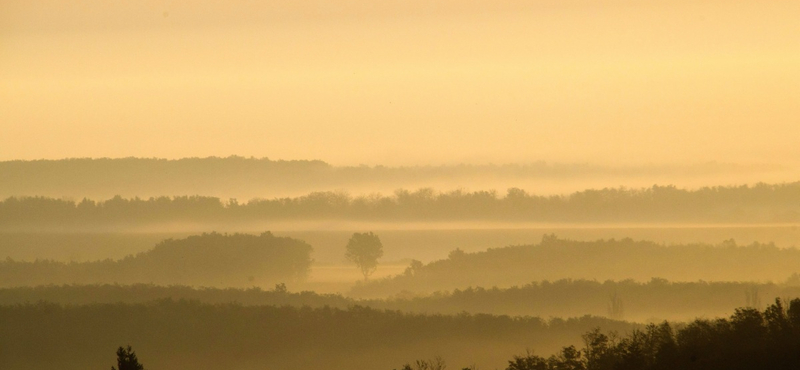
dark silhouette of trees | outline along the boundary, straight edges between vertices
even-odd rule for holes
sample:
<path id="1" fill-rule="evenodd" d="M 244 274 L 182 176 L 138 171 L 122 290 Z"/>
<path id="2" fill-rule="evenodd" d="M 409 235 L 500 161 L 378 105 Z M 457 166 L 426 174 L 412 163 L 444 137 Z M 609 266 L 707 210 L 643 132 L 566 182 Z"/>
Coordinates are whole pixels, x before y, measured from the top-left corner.
<path id="1" fill-rule="evenodd" d="M 454 315 L 420 314 L 370 308 L 355 305 L 342 309 L 327 307 L 314 308 L 271 305 L 247 306 L 236 303 L 209 304 L 180 300 L 161 300 L 140 304 L 112 303 L 108 304 L 64 305 L 43 302 L 14 305 L 0 305 L 0 350 L 0 369 L 86 369 L 109 359 L 96 351 L 100 348 L 135 337 L 137 349 L 149 348 L 147 355 L 147 368 L 225 370 L 232 369 L 388 369 L 407 358 L 409 353 L 429 353 L 432 349 L 448 361 L 503 365 L 506 354 L 514 353 L 521 345 L 535 346 L 543 351 L 554 351 L 565 338 L 580 338 L 581 333 L 599 325 L 605 330 L 629 331 L 640 325 L 589 316 L 548 321 L 537 317 L 515 317 L 465 313 Z"/>
<path id="2" fill-rule="evenodd" d="M 584 346 L 580 351 L 573 346 L 563 347 L 559 352 L 547 358 L 529 352 L 525 355 L 515 356 L 508 363 L 506 370 L 706 370 L 714 369 L 737 370 L 767 369 L 774 370 L 800 369 L 800 299 L 793 299 L 787 308 L 779 297 L 773 303 L 763 311 L 748 307 L 736 309 L 734 314 L 728 318 L 708 319 L 697 319 L 689 324 L 678 324 L 676 332 L 667 321 L 660 324 L 649 324 L 642 329 L 637 328 L 624 337 L 618 337 L 614 331 L 607 334 L 597 328 L 583 334 Z"/>
<path id="3" fill-rule="evenodd" d="M 698 319 L 674 332 L 669 323 L 650 324 L 642 330 L 636 329 L 627 336 L 620 339 L 604 334 L 597 329 L 584 334 L 585 348 L 579 352 L 572 347 L 565 347 L 560 354 L 546 359 L 536 356 L 528 356 L 526 362 L 535 363 L 537 367 L 517 367 L 518 359 L 511 361 L 508 370 L 528 369 L 547 370 L 577 369 L 594 370 L 656 370 L 679 369 L 696 370 L 719 369 L 741 370 L 758 369 L 800 369 L 800 356 L 797 351 L 800 346 L 800 317 L 796 316 L 800 309 L 800 299 L 792 299 L 787 310 L 782 299 L 778 298 L 762 312 L 753 308 L 739 308 L 727 319 Z"/>
<path id="4" fill-rule="evenodd" d="M 547 370 L 548 366 L 547 362 L 544 358 L 534 355 L 529 351 L 526 355 L 522 356 L 514 356 L 512 360 L 510 360 L 508 365 L 507 370 Z"/>
<path id="5" fill-rule="evenodd" d="M 127 348 L 119 347 L 116 353 L 117 355 L 117 359 L 118 369 L 112 366 L 112 370 L 142 370 L 144 369 L 143 365 L 139 363 L 136 353 L 132 350 L 132 346 L 128 345 Z"/>
<path id="6" fill-rule="evenodd" d="M 446 362 L 439 356 L 434 357 L 434 358 L 426 360 L 416 360 L 413 364 L 411 363 L 405 364 L 400 370 L 446 370 Z"/>
<path id="7" fill-rule="evenodd" d="M 345 256 L 348 261 L 355 263 L 363 275 L 365 282 L 371 274 L 375 272 L 378 264 L 378 259 L 383 256 L 383 246 L 378 236 L 370 232 L 366 233 L 354 233 L 347 243 Z"/>
<path id="8" fill-rule="evenodd" d="M 653 278 L 650 282 L 620 281 L 564 280 L 535 282 L 521 286 L 502 289 L 475 287 L 421 296 L 410 295 L 385 299 L 357 299 L 336 294 L 321 294 L 310 291 L 291 291 L 282 284 L 276 284 L 273 289 L 249 288 L 245 289 L 178 286 L 158 286 L 150 284 L 118 285 L 73 285 L 0 288 L 0 306 L 42 301 L 65 304 L 118 303 L 134 304 L 169 298 L 191 300 L 209 304 L 236 302 L 246 306 L 263 305 L 345 308 L 355 305 L 422 313 L 455 314 L 463 312 L 518 316 L 530 315 L 548 317 L 592 315 L 608 317 L 609 294 L 616 292 L 625 299 L 625 319 L 641 322 L 655 318 L 676 321 L 690 320 L 702 314 L 711 317 L 730 314 L 730 308 L 746 304 L 742 291 L 753 283 L 739 282 L 671 282 Z M 772 297 L 800 297 L 800 287 L 781 284 L 763 283 L 758 285 L 762 295 Z"/>

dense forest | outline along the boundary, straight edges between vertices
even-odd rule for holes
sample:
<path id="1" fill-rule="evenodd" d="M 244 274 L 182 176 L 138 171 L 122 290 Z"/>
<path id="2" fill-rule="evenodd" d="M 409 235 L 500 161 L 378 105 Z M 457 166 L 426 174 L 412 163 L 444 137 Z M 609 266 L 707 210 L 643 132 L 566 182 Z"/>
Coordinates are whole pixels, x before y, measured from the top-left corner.
<path id="1" fill-rule="evenodd" d="M 212 233 L 192 236 L 182 239 L 166 239 L 150 250 L 118 260 L 107 260 L 88 262 L 61 262 L 49 260 L 17 261 L 8 258 L 0 262 L 0 283 L 4 286 L 19 286 L 44 284 L 105 283 L 148 283 L 171 284 L 249 286 L 303 280 L 310 270 L 312 247 L 303 241 L 284 237 L 276 237 L 267 232 L 260 235 Z"/>
<path id="2" fill-rule="evenodd" d="M 70 306 L 44 302 L 18 305 L 0 305 L 0 369 L 40 368 L 83 369 L 108 367 L 118 346 L 131 344 L 148 368 L 157 369 L 197 368 L 208 369 L 388 369 L 414 356 L 442 356 L 459 363 L 473 363 L 486 368 L 501 366 L 507 358 L 533 347 L 548 354 L 559 349 L 550 344 L 580 342 L 581 334 L 596 327 L 611 331 L 629 332 L 641 325 L 587 316 L 577 318 L 544 320 L 540 318 L 461 314 L 455 315 L 435 315 L 413 314 L 354 306 L 346 309 L 297 307 L 249 306 L 228 303 L 215 305 L 179 300 L 162 300 L 143 304 L 95 304 Z"/>
<path id="3" fill-rule="evenodd" d="M 598 190 L 586 190 L 562 196 L 538 196 L 517 188 L 508 189 L 504 197 L 493 191 L 463 191 L 437 192 L 427 187 L 415 191 L 397 190 L 392 196 L 374 195 L 352 196 L 344 192 L 315 192 L 293 198 L 253 199 L 245 203 L 232 199 L 225 201 L 215 197 L 201 196 L 186 196 L 139 198 L 124 198 L 119 196 L 100 201 L 85 199 L 78 201 L 45 197 L 10 197 L 0 202 L 0 223 L 4 229 L 50 227 L 90 228 L 105 225 L 150 225 L 186 222 L 205 223 L 239 223 L 252 221 L 337 220 L 380 221 L 480 221 L 582 223 L 694 223 L 770 223 L 793 222 L 800 220 L 800 182 L 770 185 L 709 187 L 693 190 L 680 189 L 673 186 L 656 186 L 641 189 L 609 188 Z"/>
<path id="4" fill-rule="evenodd" d="M 359 299 L 336 294 L 321 294 L 311 291 L 290 291 L 285 284 L 277 284 L 274 289 L 248 288 L 221 288 L 177 286 L 161 286 L 149 284 L 121 285 L 58 285 L 0 288 L 0 305 L 14 305 L 43 301 L 72 305 L 103 303 L 142 303 L 163 299 L 184 299 L 210 304 L 235 302 L 244 305 L 296 306 L 344 308 L 356 305 L 368 307 L 420 313 L 455 314 L 464 312 L 514 316 L 571 317 L 590 315 L 644 322 L 657 320 L 686 321 L 701 316 L 724 316 L 730 314 L 733 307 L 763 308 L 771 297 L 783 297 L 786 301 L 800 296 L 800 279 L 796 274 L 790 282 L 781 284 L 734 282 L 671 282 L 661 279 L 653 279 L 649 282 L 574 280 L 542 281 L 511 288 L 469 288 L 418 296 L 400 295 L 384 299 Z"/>
<path id="5" fill-rule="evenodd" d="M 0 325 L 5 333 L 0 338 L 0 366 L 4 368 L 97 368 L 108 362 L 118 343 L 131 343 L 150 368 L 200 367 L 205 369 L 256 368 L 284 369 L 309 368 L 389 369 L 414 358 L 434 358 L 436 363 L 475 368 L 505 368 L 509 370 L 547 370 L 764 369 L 796 369 L 800 362 L 796 349 L 800 344 L 800 299 L 791 300 L 786 307 L 780 298 L 764 309 L 739 308 L 728 318 L 700 318 L 687 323 L 654 323 L 647 326 L 589 316 L 571 319 L 503 316 L 463 313 L 455 315 L 415 314 L 353 306 L 344 309 L 230 304 L 207 304 L 194 301 L 165 299 L 146 303 L 66 305 L 41 302 L 33 304 L 0 305 Z M 410 362 L 406 369 L 424 362 Z"/>
<path id="6" fill-rule="evenodd" d="M 457 313 L 462 312 L 514 315 L 537 315 L 545 317 L 592 315 L 643 322 L 658 320 L 674 320 L 683 321 L 702 316 L 711 317 L 728 315 L 732 307 L 739 306 L 761 308 L 770 297 L 800 298 L 800 285 L 735 282 L 672 282 L 655 278 L 648 282 L 620 281 L 564 280 L 536 282 L 517 287 L 503 288 L 490 288 L 474 287 L 418 296 L 407 297 L 402 294 L 387 300 L 365 300 L 363 304 L 415 312 Z"/>
<path id="7" fill-rule="evenodd" d="M 504 183 L 526 183 L 542 189 L 543 181 L 559 181 L 562 186 L 571 179 L 580 185 L 593 178 L 615 178 L 628 180 L 613 183 L 630 183 L 630 178 L 655 179 L 651 183 L 677 177 L 693 178 L 719 174 L 727 176 L 745 173 L 769 173 L 782 169 L 775 166 L 754 166 L 714 163 L 680 166 L 658 165 L 617 167 L 583 164 L 561 164 L 538 162 L 528 164 L 484 165 L 473 164 L 393 167 L 381 166 L 335 166 L 319 160 L 272 160 L 268 158 L 231 157 L 184 158 L 172 160 L 153 158 L 75 158 L 58 160 L 0 161 L 0 199 L 12 196 L 88 197 L 97 199 L 110 198 L 118 194 L 126 197 L 189 194 L 198 194 L 245 198 L 283 196 L 295 196 L 320 190 L 347 189 L 367 192 L 420 187 L 449 188 L 466 184 L 483 188 L 494 188 Z"/>
<path id="8" fill-rule="evenodd" d="M 800 269 L 800 250 L 793 248 L 779 248 L 772 244 L 755 243 L 741 246 L 731 239 L 714 246 L 702 243 L 667 245 L 630 239 L 585 241 L 562 239 L 552 235 L 545 235 L 539 244 L 491 248 L 483 252 L 467 253 L 457 249 L 451 252 L 449 258 L 425 264 L 414 260 L 402 275 L 357 284 L 350 293 L 357 296 L 387 296 L 403 292 L 422 293 L 471 287 L 506 287 L 544 280 L 573 279 L 622 280 L 629 279 L 647 281 L 654 277 L 677 281 L 755 281 L 760 280 L 783 281 Z"/>
<path id="9" fill-rule="evenodd" d="M 800 355 L 797 350 L 800 346 L 800 299 L 792 300 L 787 308 L 779 298 L 763 311 L 751 308 L 737 309 L 729 319 L 698 319 L 686 325 L 679 325 L 676 332 L 667 321 L 659 325 L 651 324 L 643 329 L 636 329 L 628 335 L 619 338 L 616 333 L 604 333 L 597 328 L 583 335 L 584 345 L 581 350 L 572 345 L 566 346 L 560 352 L 549 357 L 544 357 L 531 353 L 513 356 L 505 370 L 666 370 L 670 369 L 697 370 L 721 369 L 730 370 L 750 370 L 755 369 L 788 370 L 800 368 Z M 436 370 L 431 365 L 447 364 L 441 357 L 433 360 L 418 360 L 403 366 L 403 370 L 424 369 Z"/>

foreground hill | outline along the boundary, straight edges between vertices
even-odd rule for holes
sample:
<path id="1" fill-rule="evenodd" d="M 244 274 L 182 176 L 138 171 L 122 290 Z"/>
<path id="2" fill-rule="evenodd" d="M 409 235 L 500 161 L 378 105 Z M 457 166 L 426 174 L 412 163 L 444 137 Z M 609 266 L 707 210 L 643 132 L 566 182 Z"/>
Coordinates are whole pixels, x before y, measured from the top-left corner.
<path id="1" fill-rule="evenodd" d="M 0 369 L 86 369 L 107 368 L 114 358 L 113 353 L 119 345 L 132 345 L 147 369 L 337 369 L 359 370 L 390 369 L 415 356 L 444 356 L 456 363 L 477 364 L 481 369 L 502 367 L 507 358 L 533 347 L 546 354 L 558 349 L 549 343 L 580 343 L 581 334 L 595 327 L 627 333 L 638 325 L 589 316 L 565 320 L 483 315 L 425 315 L 376 310 L 357 306 L 348 309 L 245 306 L 234 304 L 209 305 L 195 302 L 167 300 L 142 304 L 103 304 L 68 306 L 46 303 L 0 306 Z"/>
<path id="2" fill-rule="evenodd" d="M 507 370 L 659 370 L 663 369 L 706 370 L 716 369 L 735 370 L 767 369 L 774 370 L 792 370 L 800 368 L 800 357 L 797 350 L 800 345 L 800 299 L 792 300 L 787 307 L 779 298 L 763 311 L 751 308 L 737 309 L 729 319 L 722 318 L 713 320 L 699 319 L 687 325 L 680 325 L 675 332 L 670 324 L 650 325 L 645 330 L 636 330 L 620 338 L 614 333 L 606 334 L 597 329 L 583 335 L 585 346 L 579 349 L 571 345 L 563 348 L 561 352 L 548 358 L 529 353 L 509 360 Z M 411 369 L 410 364 L 403 369 Z"/>

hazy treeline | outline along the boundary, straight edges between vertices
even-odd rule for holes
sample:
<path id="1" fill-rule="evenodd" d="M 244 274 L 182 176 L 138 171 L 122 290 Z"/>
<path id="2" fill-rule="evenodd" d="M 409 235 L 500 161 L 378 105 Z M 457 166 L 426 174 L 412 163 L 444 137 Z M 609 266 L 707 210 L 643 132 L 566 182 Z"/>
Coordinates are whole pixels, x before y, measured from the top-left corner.
<path id="1" fill-rule="evenodd" d="M 117 260 L 107 260 L 88 262 L 60 262 L 48 260 L 24 261 L 15 261 L 9 258 L 0 262 L 0 285 L 8 286 L 51 284 L 132 283 L 250 286 L 257 284 L 272 284 L 283 281 L 297 281 L 307 276 L 312 262 L 311 255 L 312 247 L 303 241 L 285 237 L 276 237 L 267 232 L 260 235 L 210 233 L 179 239 L 167 239 L 158 244 L 151 250 Z"/>
<path id="2" fill-rule="evenodd" d="M 658 277 L 674 281 L 754 281 L 761 280 L 782 281 L 800 270 L 800 250 L 793 248 L 779 248 L 772 244 L 755 243 L 744 246 L 738 245 L 731 239 L 717 245 L 701 244 L 689 244 L 663 245 L 647 241 L 635 241 L 629 238 L 617 240 L 577 241 L 559 238 L 553 235 L 545 235 L 539 244 L 491 248 L 483 252 L 467 253 L 457 249 L 450 253 L 449 258 L 425 264 L 415 261 L 400 275 L 358 284 L 350 291 L 354 296 L 389 296 L 405 291 L 420 293 L 476 287 L 506 287 L 544 280 L 573 279 L 619 280 L 631 279 L 646 281 Z"/>
<path id="3" fill-rule="evenodd" d="M 735 370 L 769 369 L 774 370 L 800 369 L 800 356 L 797 351 L 800 346 L 800 299 L 791 300 L 788 308 L 779 300 L 762 311 L 750 308 L 737 309 L 729 319 L 699 319 L 687 325 L 680 325 L 676 331 L 669 323 L 648 326 L 619 338 L 615 333 L 606 334 L 599 330 L 590 331 L 583 336 L 584 346 L 579 350 L 573 345 L 565 347 L 559 353 L 547 358 L 533 354 L 518 355 L 508 362 L 507 370 L 659 370 L 663 369 L 704 370 L 716 369 Z M 413 369 L 408 365 L 403 369 Z"/>
<path id="4" fill-rule="evenodd" d="M 344 310 L 327 307 L 314 309 L 306 307 L 245 306 L 234 304 L 211 305 L 187 301 L 164 300 L 145 304 L 103 304 L 68 306 L 46 303 L 0 306 L 0 327 L 4 328 L 0 341 L 0 369 L 34 368 L 84 369 L 108 367 L 119 344 L 132 344 L 143 363 L 154 369 L 187 368 L 220 369 L 242 368 L 299 369 L 372 369 L 389 368 L 413 356 L 441 355 L 460 363 L 473 363 L 486 368 L 502 366 L 506 359 L 528 347 L 536 347 L 543 351 L 556 351 L 551 343 L 578 343 L 581 334 L 595 327 L 626 332 L 638 327 L 634 324 L 587 316 L 579 318 L 543 320 L 539 318 L 460 314 L 456 315 L 426 315 L 377 310 L 356 306 Z"/>
<path id="5" fill-rule="evenodd" d="M 256 305 L 290 306 L 320 308 L 325 306 L 344 309 L 354 305 L 375 306 L 369 303 L 378 301 L 357 300 L 337 294 L 321 294 L 311 291 L 291 292 L 286 289 L 285 284 L 276 284 L 275 289 L 265 290 L 257 287 L 245 288 L 229 288 L 195 287 L 176 285 L 167 286 L 148 284 L 119 285 L 115 284 L 94 284 L 92 285 L 56 285 L 22 286 L 6 288 L 0 288 L 0 305 L 13 305 L 43 301 L 68 305 L 82 305 L 100 303 L 123 303 L 132 304 L 145 303 L 165 299 L 197 301 L 206 304 L 219 304 L 235 302 L 239 304 L 251 306 Z M 385 305 L 377 308 L 389 308 Z"/>
<path id="6" fill-rule="evenodd" d="M 105 224 L 154 224 L 168 222 L 231 222 L 277 220 L 303 220 L 422 221 L 475 220 L 540 222 L 734 222 L 766 223 L 800 221 L 800 182 L 784 184 L 703 188 L 696 190 L 679 189 L 673 186 L 654 186 L 650 188 L 586 190 L 563 196 L 537 196 L 517 188 L 509 189 L 504 197 L 493 191 L 465 191 L 437 192 L 429 188 L 414 191 L 398 190 L 392 195 L 351 196 L 343 192 L 316 192 L 293 198 L 254 199 L 244 203 L 233 200 L 224 201 L 216 197 L 196 196 L 156 197 L 146 199 L 115 197 L 102 201 L 86 199 L 79 201 L 42 197 L 11 197 L 0 202 L 0 223 L 7 228 L 23 226 L 95 226 Z"/>
<path id="7" fill-rule="evenodd" d="M 27 195 L 39 195 L 55 197 L 69 196 L 79 198 L 109 198 L 119 194 L 127 196 L 150 196 L 184 194 L 251 197 L 292 196 L 319 190 L 340 189 L 395 189 L 399 187 L 451 187 L 467 183 L 475 186 L 480 183 L 487 184 L 529 182 L 544 179 L 578 179 L 616 177 L 621 178 L 662 176 L 681 177 L 695 177 L 702 175 L 775 171 L 774 166 L 748 166 L 712 163 L 690 166 L 660 166 L 614 167 L 583 164 L 552 164 L 537 162 L 528 164 L 482 165 L 463 164 L 456 165 L 396 167 L 378 166 L 334 166 L 319 160 L 277 160 L 233 156 L 229 157 L 186 158 L 173 160 L 151 158 L 77 158 L 56 160 L 12 161 L 0 161 L 0 197 Z"/>
<path id="8" fill-rule="evenodd" d="M 619 281 L 565 280 L 536 282 L 517 287 L 488 289 L 480 287 L 454 290 L 415 297 L 400 297 L 378 302 L 394 309 L 413 312 L 427 312 L 450 313 L 464 312 L 516 315 L 565 316 L 576 316 L 587 314 L 643 322 L 657 320 L 689 320 L 699 316 L 723 316 L 729 314 L 732 307 L 743 306 L 761 307 L 768 302 L 769 297 L 800 297 L 800 286 L 768 283 L 720 282 L 670 282 L 663 279 L 653 279 L 649 282 Z"/>
<path id="9" fill-rule="evenodd" d="M 282 284 L 271 290 L 228 288 L 195 288 L 184 286 L 160 286 L 148 284 L 124 285 L 57 285 L 4 288 L 0 289 L 0 306 L 44 301 L 62 304 L 80 305 L 98 303 L 143 303 L 166 298 L 192 300 L 212 304 L 235 302 L 245 305 L 299 306 L 345 308 L 355 305 L 420 313 L 457 314 L 461 312 L 519 316 L 574 317 L 588 314 L 640 322 L 658 320 L 690 320 L 700 316 L 722 316 L 730 314 L 731 307 L 746 306 L 761 308 L 771 297 L 800 298 L 800 284 L 793 285 L 765 283 L 721 282 L 669 282 L 662 279 L 654 279 L 648 282 L 572 280 L 544 281 L 511 288 L 468 288 L 413 297 L 398 296 L 386 299 L 357 299 L 335 294 L 319 294 L 311 291 L 289 292 Z"/>

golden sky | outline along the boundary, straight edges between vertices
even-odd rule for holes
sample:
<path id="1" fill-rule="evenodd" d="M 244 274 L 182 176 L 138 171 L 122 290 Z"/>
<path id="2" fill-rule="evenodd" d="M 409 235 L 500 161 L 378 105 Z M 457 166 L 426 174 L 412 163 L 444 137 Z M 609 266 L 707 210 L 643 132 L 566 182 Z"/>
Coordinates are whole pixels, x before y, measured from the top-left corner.
<path id="1" fill-rule="evenodd" d="M 335 164 L 431 164 L 465 162 L 515 162 L 680 163 L 714 161 L 746 163 L 796 163 L 800 150 L 800 1 L 663 1 L 551 0 L 505 1 L 383 0 L 175 1 L 133 0 L 42 1 L 6 0 L 0 1 L 0 160 L 75 157 L 174 157 L 236 155 L 290 159 L 322 159 Z"/>

